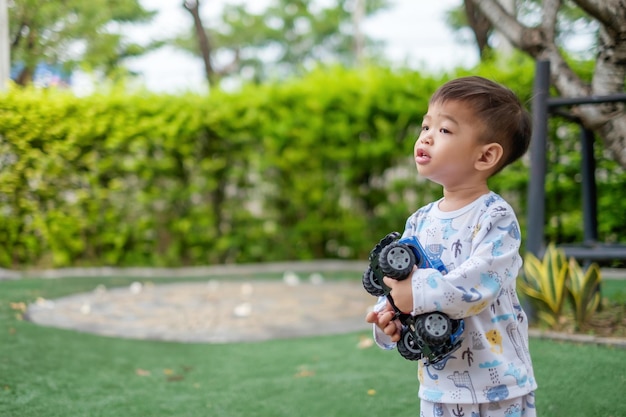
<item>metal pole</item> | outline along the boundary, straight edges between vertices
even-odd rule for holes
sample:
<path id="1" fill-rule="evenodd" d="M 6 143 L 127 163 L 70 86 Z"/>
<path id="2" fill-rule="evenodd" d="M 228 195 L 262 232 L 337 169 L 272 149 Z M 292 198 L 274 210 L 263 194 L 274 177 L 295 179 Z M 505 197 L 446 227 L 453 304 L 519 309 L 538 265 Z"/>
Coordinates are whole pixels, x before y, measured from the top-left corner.
<path id="1" fill-rule="evenodd" d="M 584 235 L 583 243 L 593 245 L 598 240 L 597 225 L 597 195 L 595 175 L 594 141 L 595 137 L 592 131 L 581 126 L 582 158 L 582 196 Z"/>
<path id="2" fill-rule="evenodd" d="M 526 250 L 536 256 L 540 256 L 544 248 L 545 204 L 545 179 L 547 167 L 547 154 L 548 114 L 548 103 L 550 80 L 550 61 L 537 61 L 533 91 L 532 112 L 533 130 L 530 148 L 530 178 L 528 194 L 529 198 L 528 203 Z"/>
<path id="3" fill-rule="evenodd" d="M 0 91 L 5 91 L 8 87 L 8 83 L 10 76 L 10 55 L 9 32 L 9 28 L 8 9 L 7 0 L 0 0 Z"/>

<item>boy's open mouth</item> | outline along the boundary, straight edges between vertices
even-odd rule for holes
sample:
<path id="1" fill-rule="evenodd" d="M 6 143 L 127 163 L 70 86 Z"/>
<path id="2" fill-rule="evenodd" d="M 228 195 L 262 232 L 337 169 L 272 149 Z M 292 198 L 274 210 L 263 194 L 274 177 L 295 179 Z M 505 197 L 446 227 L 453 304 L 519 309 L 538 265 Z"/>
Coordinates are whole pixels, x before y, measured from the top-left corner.
<path id="1" fill-rule="evenodd" d="M 422 149 L 419 149 L 416 151 L 415 158 L 418 163 L 421 162 L 427 162 L 429 159 L 430 161 L 430 156 L 426 151 Z"/>

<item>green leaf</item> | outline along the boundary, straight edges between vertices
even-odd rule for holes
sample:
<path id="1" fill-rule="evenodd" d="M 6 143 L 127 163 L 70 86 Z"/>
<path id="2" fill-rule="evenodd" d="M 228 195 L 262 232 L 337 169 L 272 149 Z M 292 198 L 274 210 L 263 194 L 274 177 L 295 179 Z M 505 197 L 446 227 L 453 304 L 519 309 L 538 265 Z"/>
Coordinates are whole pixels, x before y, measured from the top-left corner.
<path id="1" fill-rule="evenodd" d="M 538 318 L 551 327 L 557 327 L 559 323 L 559 318 L 562 314 L 563 306 L 566 295 L 566 283 L 568 279 L 568 275 L 569 267 L 564 252 L 556 248 L 554 244 L 550 244 L 547 248 L 542 261 L 530 253 L 526 255 L 524 265 L 524 275 L 518 286 L 523 293 L 534 299 L 538 310 Z"/>
<path id="2" fill-rule="evenodd" d="M 571 258 L 569 261 L 570 277 L 568 284 L 568 294 L 574 314 L 576 325 L 579 330 L 583 329 L 592 315 L 596 312 L 601 300 L 600 288 L 601 280 L 601 272 L 599 266 L 595 263 L 592 264 L 584 271 L 575 259 Z"/>

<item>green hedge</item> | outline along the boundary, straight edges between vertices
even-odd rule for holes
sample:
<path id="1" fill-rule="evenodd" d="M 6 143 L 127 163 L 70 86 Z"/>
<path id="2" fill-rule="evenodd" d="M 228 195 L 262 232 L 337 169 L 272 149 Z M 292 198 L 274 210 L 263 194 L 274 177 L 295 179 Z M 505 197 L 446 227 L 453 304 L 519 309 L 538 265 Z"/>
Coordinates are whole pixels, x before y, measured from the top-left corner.
<path id="1" fill-rule="evenodd" d="M 141 266 L 168 266 L 329 258 L 364 259 L 375 242 L 390 230 L 402 230 L 407 215 L 419 206 L 440 196 L 440 187 L 417 179 L 411 153 L 430 94 L 443 82 L 456 74 L 433 75 L 377 68 L 358 70 L 330 69 L 315 72 L 304 78 L 266 85 L 246 87 L 235 93 L 215 92 L 207 96 L 115 92 L 79 98 L 59 91 L 11 90 L 0 98 L 0 266 L 12 268 L 90 265 Z M 493 188 L 510 198 L 524 220 L 528 165 L 521 161 L 494 179 Z M 509 85 L 527 101 L 530 97 L 534 66 L 525 61 L 508 69 L 485 65 L 476 72 Z"/>

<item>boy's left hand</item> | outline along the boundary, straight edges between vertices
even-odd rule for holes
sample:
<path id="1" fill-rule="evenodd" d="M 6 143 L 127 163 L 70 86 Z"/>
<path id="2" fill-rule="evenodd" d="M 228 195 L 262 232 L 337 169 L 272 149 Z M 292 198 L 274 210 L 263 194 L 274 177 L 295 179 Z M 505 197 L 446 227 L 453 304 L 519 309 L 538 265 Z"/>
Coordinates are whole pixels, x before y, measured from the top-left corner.
<path id="1" fill-rule="evenodd" d="M 392 306 L 387 302 L 383 309 L 379 311 L 372 311 L 367 314 L 366 318 L 366 322 L 374 324 L 382 330 L 384 334 L 388 335 L 391 339 L 392 342 L 398 342 L 400 339 L 402 325 L 399 320 L 395 318 L 395 312 Z"/>
<path id="2" fill-rule="evenodd" d="M 411 275 L 408 278 L 401 281 L 396 280 L 388 277 L 384 277 L 383 281 L 391 289 L 390 294 L 396 306 L 401 312 L 409 314 L 413 311 L 413 305 L 412 282 Z"/>

